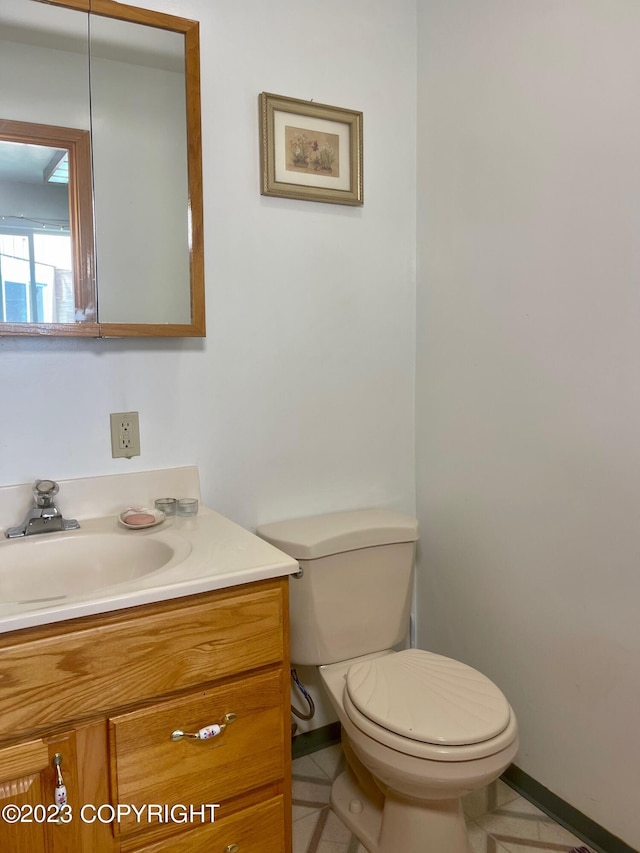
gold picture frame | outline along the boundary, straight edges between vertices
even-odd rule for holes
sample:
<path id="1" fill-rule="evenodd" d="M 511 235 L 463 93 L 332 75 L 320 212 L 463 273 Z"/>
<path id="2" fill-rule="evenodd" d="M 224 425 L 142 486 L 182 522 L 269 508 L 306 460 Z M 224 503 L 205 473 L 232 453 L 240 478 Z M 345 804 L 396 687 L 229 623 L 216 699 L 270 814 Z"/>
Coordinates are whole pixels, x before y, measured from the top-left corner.
<path id="1" fill-rule="evenodd" d="M 362 112 L 262 92 L 259 97 L 261 149 L 261 195 L 349 205 L 363 205 L 363 131 Z"/>

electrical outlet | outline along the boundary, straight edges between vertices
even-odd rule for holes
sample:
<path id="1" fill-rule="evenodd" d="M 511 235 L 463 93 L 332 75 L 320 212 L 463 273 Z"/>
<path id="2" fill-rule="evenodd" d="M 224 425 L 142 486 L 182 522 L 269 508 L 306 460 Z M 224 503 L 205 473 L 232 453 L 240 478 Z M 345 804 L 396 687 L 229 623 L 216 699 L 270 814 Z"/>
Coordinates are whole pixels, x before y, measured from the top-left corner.
<path id="1" fill-rule="evenodd" d="M 125 413 L 110 413 L 111 431 L 111 445 L 113 458 L 129 458 L 140 455 L 140 447 L 139 412 L 127 412 Z"/>

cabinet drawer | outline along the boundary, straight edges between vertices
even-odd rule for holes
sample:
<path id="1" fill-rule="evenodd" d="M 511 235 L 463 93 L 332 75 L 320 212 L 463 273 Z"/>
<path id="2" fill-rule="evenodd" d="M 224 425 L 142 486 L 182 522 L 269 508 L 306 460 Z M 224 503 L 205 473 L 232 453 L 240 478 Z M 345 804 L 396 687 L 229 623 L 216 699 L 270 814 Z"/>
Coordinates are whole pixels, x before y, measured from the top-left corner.
<path id="1" fill-rule="evenodd" d="M 276 797 L 266 802 L 239 812 L 227 818 L 218 817 L 213 824 L 193 829 L 186 833 L 171 838 L 170 842 L 163 841 L 141 848 L 136 848 L 136 853 L 166 853 L 170 849 L 172 853 L 224 853 L 235 844 L 240 853 L 285 853 L 284 825 L 285 821 L 283 797 Z"/>
<path id="2" fill-rule="evenodd" d="M 280 580 L 206 594 L 158 605 L 64 623 L 55 628 L 37 629 L 0 637 L 3 677 L 0 686 L 0 740 L 95 715 L 152 698 L 281 661 L 283 657 L 283 588 Z"/>
<path id="3" fill-rule="evenodd" d="M 225 802 L 247 791 L 283 778 L 285 733 L 283 683 L 281 669 L 259 674 L 148 707 L 144 709 L 114 717 L 109 720 L 113 802 L 140 806 L 154 804 L 165 806 L 184 805 L 221 804 L 218 813 L 224 813 Z M 237 716 L 220 734 L 206 740 L 171 740 L 173 731 L 196 732 L 205 726 L 222 722 L 228 712 Z M 142 830 L 146 827 L 130 815 L 119 824 L 121 834 Z"/>

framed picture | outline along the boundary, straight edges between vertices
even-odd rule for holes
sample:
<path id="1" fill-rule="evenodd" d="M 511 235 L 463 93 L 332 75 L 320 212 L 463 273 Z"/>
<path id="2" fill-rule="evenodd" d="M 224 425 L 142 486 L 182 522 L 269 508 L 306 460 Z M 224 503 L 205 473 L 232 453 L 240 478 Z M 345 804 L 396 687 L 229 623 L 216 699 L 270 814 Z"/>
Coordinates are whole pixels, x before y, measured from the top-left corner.
<path id="1" fill-rule="evenodd" d="M 363 205 L 363 169 L 362 156 L 363 144 L 362 113 L 356 111 L 265 93 L 260 94 L 261 141 L 261 191 L 263 195 L 350 205 Z"/>

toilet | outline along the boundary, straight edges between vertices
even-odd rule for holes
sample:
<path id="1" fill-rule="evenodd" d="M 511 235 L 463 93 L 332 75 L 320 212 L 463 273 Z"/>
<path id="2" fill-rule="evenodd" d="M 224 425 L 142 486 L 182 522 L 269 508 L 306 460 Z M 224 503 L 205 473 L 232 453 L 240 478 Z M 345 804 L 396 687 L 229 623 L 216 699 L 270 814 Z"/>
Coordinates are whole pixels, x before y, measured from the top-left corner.
<path id="1" fill-rule="evenodd" d="M 297 560 L 301 571 L 290 579 L 290 636 L 292 665 L 318 665 L 321 679 L 341 724 L 347 769 L 333 782 L 330 805 L 369 853 L 470 853 L 460 797 L 492 782 L 509 766 L 518 749 L 518 730 L 514 713 L 499 688 L 478 671 L 458 661 L 420 649 L 405 648 L 409 625 L 415 545 L 418 538 L 417 521 L 409 515 L 385 509 L 369 509 L 328 514 L 262 525 L 257 534 Z"/>

